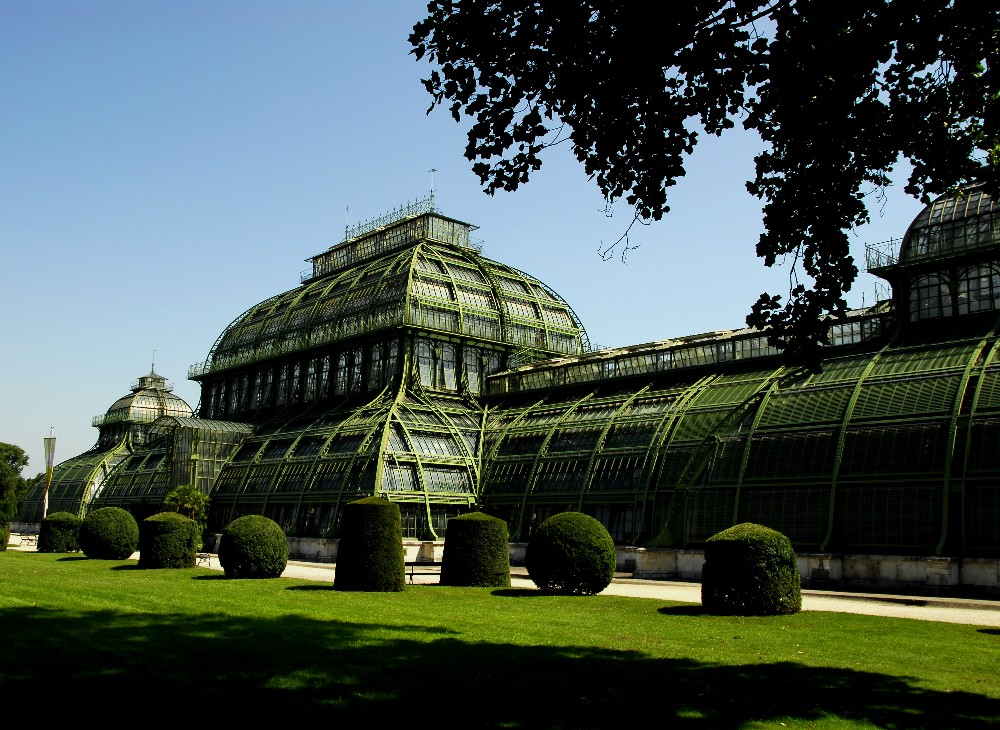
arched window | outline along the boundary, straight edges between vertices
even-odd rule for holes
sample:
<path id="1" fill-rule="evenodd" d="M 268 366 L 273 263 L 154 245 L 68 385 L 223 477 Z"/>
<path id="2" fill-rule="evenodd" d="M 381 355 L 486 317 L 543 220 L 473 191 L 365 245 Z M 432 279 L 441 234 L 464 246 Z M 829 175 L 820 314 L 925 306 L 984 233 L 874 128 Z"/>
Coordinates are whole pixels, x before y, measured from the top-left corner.
<path id="1" fill-rule="evenodd" d="M 910 310 L 909 315 L 911 321 L 948 317 L 953 314 L 953 310 L 949 286 L 946 275 L 935 273 L 916 278 L 912 283 L 909 298 Z"/>
<path id="2" fill-rule="evenodd" d="M 963 270 L 959 273 L 957 301 L 957 314 L 963 314 L 1000 309 L 1000 272 L 995 265 L 987 264 L 980 264 Z"/>

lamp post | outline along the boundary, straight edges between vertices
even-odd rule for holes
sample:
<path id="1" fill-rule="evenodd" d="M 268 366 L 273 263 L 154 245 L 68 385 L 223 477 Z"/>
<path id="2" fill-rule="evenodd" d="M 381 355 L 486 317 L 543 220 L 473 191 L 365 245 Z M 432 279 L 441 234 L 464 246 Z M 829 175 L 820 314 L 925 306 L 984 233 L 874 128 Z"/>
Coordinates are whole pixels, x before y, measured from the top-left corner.
<path id="1" fill-rule="evenodd" d="M 49 494 L 49 488 L 51 483 L 56 439 L 52 434 L 52 427 L 50 427 L 50 436 L 43 439 L 46 465 L 46 484 L 44 494 L 42 519 L 44 520 L 47 515 Z"/>

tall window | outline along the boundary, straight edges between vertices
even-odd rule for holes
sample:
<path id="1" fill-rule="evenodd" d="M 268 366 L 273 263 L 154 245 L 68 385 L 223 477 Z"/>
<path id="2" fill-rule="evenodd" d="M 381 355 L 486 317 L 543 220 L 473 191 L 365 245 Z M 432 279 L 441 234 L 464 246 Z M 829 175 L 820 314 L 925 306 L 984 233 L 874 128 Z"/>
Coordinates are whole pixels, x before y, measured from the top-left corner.
<path id="1" fill-rule="evenodd" d="M 259 370 L 254 376 L 253 387 L 248 399 L 249 403 L 249 409 L 253 411 L 259 409 L 260 405 L 262 382 L 262 374 Z"/>
<path id="2" fill-rule="evenodd" d="M 416 344 L 416 352 L 420 383 L 426 387 L 434 388 L 434 356 L 432 343 L 425 339 L 419 339 Z"/>
<path id="3" fill-rule="evenodd" d="M 367 386 L 369 390 L 377 390 L 384 386 L 385 382 L 383 352 L 385 345 L 382 343 L 374 343 L 371 347 L 371 351 L 370 362 L 368 372 Z"/>
<path id="4" fill-rule="evenodd" d="M 285 405 L 288 400 L 289 372 L 289 366 L 286 364 L 281 367 L 277 391 L 277 399 L 276 403 L 278 406 Z"/>
<path id="5" fill-rule="evenodd" d="M 453 391 L 457 390 L 457 377 L 456 348 L 454 344 L 450 343 L 443 343 L 440 348 L 441 357 L 440 360 L 440 375 L 438 387 L 448 390 Z"/>
<path id="6" fill-rule="evenodd" d="M 329 397 L 330 391 L 330 369 L 331 363 L 329 354 L 322 358 L 319 380 L 319 397 L 322 399 Z"/>
<path id="7" fill-rule="evenodd" d="M 262 408 L 267 408 L 271 405 L 273 394 L 273 369 L 268 368 L 264 375 L 264 383 L 260 398 L 260 404 Z"/>
<path id="8" fill-rule="evenodd" d="M 292 370 L 292 375 L 289 388 L 289 402 L 300 402 L 301 398 L 301 367 L 299 363 L 296 363 Z"/>
<path id="9" fill-rule="evenodd" d="M 317 360 L 313 358 L 308 361 L 304 395 L 304 401 L 309 402 L 315 399 L 317 391 Z"/>

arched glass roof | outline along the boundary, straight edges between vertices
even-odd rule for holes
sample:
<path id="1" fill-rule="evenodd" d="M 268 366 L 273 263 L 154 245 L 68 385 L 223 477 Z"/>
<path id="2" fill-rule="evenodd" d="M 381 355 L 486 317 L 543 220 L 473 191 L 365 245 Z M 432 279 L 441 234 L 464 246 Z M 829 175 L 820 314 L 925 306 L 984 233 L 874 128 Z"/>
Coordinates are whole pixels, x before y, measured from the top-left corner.
<path id="1" fill-rule="evenodd" d="M 578 354 L 590 348 L 586 332 L 570 306 L 548 286 L 532 276 L 482 256 L 475 248 L 448 240 L 431 240 L 436 228 L 430 224 L 418 226 L 421 221 L 456 223 L 432 213 L 395 223 L 389 230 L 402 229 L 403 233 L 384 246 L 371 248 L 365 257 L 357 251 L 358 244 L 387 231 L 381 230 L 345 243 L 314 259 L 314 275 L 299 287 L 261 302 L 236 319 L 220 336 L 203 364 L 192 367 L 189 377 L 383 329 L 406 326 L 466 336 L 471 339 L 529 348 L 548 354 Z M 329 262 L 342 247 L 349 247 L 339 267 Z"/>
<path id="2" fill-rule="evenodd" d="M 912 222 L 902 242 L 899 259 L 900 264 L 908 264 L 957 254 L 1000 244 L 1000 209 L 986 192 L 985 184 L 979 183 L 941 196 L 925 207 Z"/>
<path id="3" fill-rule="evenodd" d="M 193 414 L 191 407 L 181 398 L 171 392 L 171 388 L 163 377 L 152 371 L 147 375 L 140 377 L 131 387 L 131 392 L 115 401 L 103 415 L 93 418 L 93 426 L 98 427 L 108 424 L 125 422 L 140 423 L 151 423 L 161 416 L 171 416 L 188 417 Z"/>

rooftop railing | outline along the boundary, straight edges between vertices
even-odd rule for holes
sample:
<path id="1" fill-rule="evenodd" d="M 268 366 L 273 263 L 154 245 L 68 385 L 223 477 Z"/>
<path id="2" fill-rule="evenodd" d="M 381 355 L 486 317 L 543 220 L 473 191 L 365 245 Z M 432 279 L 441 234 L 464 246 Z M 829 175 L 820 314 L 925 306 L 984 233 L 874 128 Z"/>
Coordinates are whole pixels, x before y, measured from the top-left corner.
<path id="1" fill-rule="evenodd" d="M 347 229 L 345 241 L 332 247 L 327 251 L 306 260 L 312 261 L 312 270 L 302 272 L 299 278 L 302 282 L 344 269 L 423 240 L 442 242 L 481 252 L 482 242 L 471 238 L 470 233 L 474 226 L 437 215 L 432 198 L 408 205 L 361 225 Z"/>
<path id="2" fill-rule="evenodd" d="M 969 252 L 1000 246 L 1000 214 L 983 214 L 916 228 L 909 233 L 904 263 L 908 264 L 950 257 Z M 904 253 L 902 249 L 903 239 L 895 238 L 884 242 L 866 246 L 866 266 L 868 271 L 872 272 L 899 264 Z"/>

